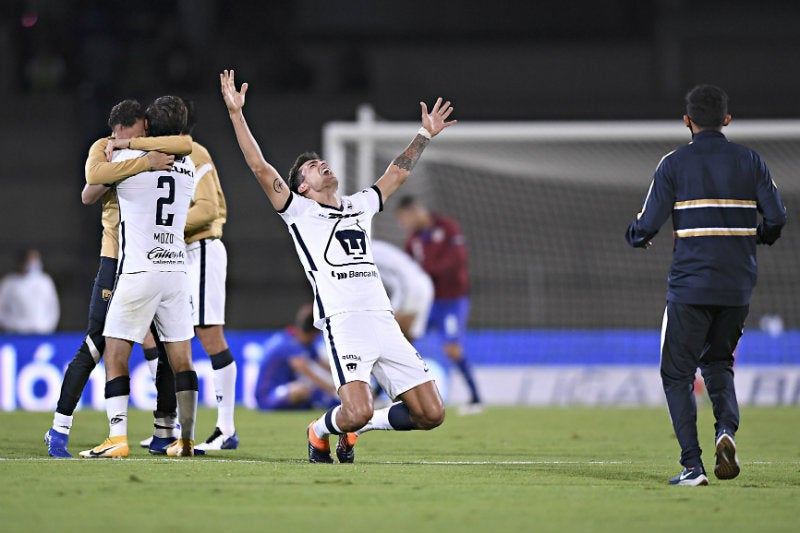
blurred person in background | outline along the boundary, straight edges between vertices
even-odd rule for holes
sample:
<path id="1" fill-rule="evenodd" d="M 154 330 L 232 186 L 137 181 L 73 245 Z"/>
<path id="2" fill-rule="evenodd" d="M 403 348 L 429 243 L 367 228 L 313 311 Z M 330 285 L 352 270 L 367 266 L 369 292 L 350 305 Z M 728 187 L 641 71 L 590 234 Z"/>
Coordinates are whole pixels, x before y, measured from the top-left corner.
<path id="1" fill-rule="evenodd" d="M 444 338 L 443 348 L 447 356 L 457 367 L 466 381 L 470 394 L 470 402 L 459 410 L 463 414 L 472 414 L 482 411 L 481 400 L 471 368 L 464 352 L 463 345 L 470 307 L 469 290 L 468 258 L 465 238 L 460 226 L 454 219 L 430 212 L 416 197 L 406 196 L 401 198 L 395 212 L 400 225 L 407 233 L 405 249 L 431 278 L 435 289 L 435 297 L 427 325 L 428 331 L 438 331 Z"/>
<path id="2" fill-rule="evenodd" d="M 402 250 L 387 242 L 373 239 L 372 244 L 373 256 L 384 286 L 390 298 L 395 318 L 407 339 L 411 342 L 424 335 L 433 301 L 434 291 L 433 282 L 424 270 Z"/>
<path id="3" fill-rule="evenodd" d="M 0 329 L 8 333 L 25 334 L 48 334 L 55 331 L 60 316 L 59 301 L 55 285 L 51 277 L 43 271 L 43 265 L 40 252 L 35 249 L 25 249 L 18 254 L 15 271 L 6 275 L 0 282 Z"/>
<path id="4" fill-rule="evenodd" d="M 309 304 L 299 308 L 294 324 L 272 337 L 267 343 L 266 351 L 257 382 L 255 396 L 258 407 L 263 410 L 308 409 L 325 409 L 338 405 L 339 401 L 330 373 L 330 366 L 321 362 L 317 349 L 317 343 L 321 332 L 314 325 L 313 306 Z"/>

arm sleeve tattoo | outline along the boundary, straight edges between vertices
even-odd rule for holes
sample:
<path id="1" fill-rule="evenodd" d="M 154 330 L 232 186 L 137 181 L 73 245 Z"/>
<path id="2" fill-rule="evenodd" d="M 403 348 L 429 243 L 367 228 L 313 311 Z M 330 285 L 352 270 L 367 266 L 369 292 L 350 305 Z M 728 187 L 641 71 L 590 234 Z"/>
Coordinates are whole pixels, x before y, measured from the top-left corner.
<path id="1" fill-rule="evenodd" d="M 423 151 L 430 141 L 430 140 L 423 136 L 418 134 L 412 141 L 405 151 L 394 159 L 393 164 L 397 165 L 400 168 L 410 172 L 418 161 Z"/>

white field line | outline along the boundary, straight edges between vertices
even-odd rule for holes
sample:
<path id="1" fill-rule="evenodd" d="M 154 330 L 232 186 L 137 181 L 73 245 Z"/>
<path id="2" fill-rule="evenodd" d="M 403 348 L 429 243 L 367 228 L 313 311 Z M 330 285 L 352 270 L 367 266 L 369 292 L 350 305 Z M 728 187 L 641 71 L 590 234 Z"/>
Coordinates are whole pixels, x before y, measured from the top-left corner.
<path id="1" fill-rule="evenodd" d="M 249 459 L 231 459 L 208 457 L 199 457 L 193 460 L 188 460 L 184 458 L 146 457 L 99 459 L 74 458 L 70 459 L 58 459 L 47 457 L 17 458 L 10 458 L 0 457 L 0 462 L 50 462 L 77 461 L 89 463 L 94 462 L 138 462 L 213 463 L 266 464 L 279 463 L 306 463 L 306 460 L 294 459 L 255 460 Z M 529 465 L 533 466 L 562 465 L 595 466 L 618 465 L 651 464 L 650 462 L 640 461 L 561 461 L 557 460 L 543 461 L 417 461 L 368 461 L 358 463 L 364 465 L 410 465 L 433 466 L 480 466 Z M 743 465 L 778 465 L 795 466 L 800 465 L 800 461 L 753 461 L 751 462 L 742 462 Z"/>
<path id="2" fill-rule="evenodd" d="M 633 464 L 629 461 L 426 461 L 365 461 L 360 464 L 409 465 L 457 465 L 560 465 L 564 464 L 581 465 L 602 465 Z M 143 462 L 187 462 L 186 458 L 176 458 L 156 457 L 148 458 L 144 457 L 114 458 L 84 458 L 74 457 L 70 459 L 59 459 L 47 457 L 17 458 L 8 458 L 0 457 L 0 461 L 16 462 L 69 461 L 96 462 L 100 461 Z M 205 457 L 197 457 L 194 461 L 221 463 L 234 463 L 251 464 L 285 462 L 294 463 L 292 462 L 305 463 L 305 460 L 297 459 L 254 460 L 248 459 L 232 459 Z"/>

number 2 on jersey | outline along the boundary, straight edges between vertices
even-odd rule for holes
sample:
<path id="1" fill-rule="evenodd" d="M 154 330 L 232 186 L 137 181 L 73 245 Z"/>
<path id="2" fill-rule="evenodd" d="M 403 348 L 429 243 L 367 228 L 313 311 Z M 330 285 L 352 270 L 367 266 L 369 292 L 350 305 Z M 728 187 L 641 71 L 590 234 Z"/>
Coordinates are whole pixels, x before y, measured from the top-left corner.
<path id="1" fill-rule="evenodd" d="M 161 189 L 166 187 L 168 189 L 167 196 L 161 197 L 157 200 L 156 219 L 156 225 L 165 226 L 172 226 L 174 218 L 174 214 L 170 213 L 165 216 L 163 212 L 164 205 L 171 205 L 175 199 L 175 181 L 174 177 L 167 175 L 163 175 L 158 177 L 158 183 L 157 188 Z"/>

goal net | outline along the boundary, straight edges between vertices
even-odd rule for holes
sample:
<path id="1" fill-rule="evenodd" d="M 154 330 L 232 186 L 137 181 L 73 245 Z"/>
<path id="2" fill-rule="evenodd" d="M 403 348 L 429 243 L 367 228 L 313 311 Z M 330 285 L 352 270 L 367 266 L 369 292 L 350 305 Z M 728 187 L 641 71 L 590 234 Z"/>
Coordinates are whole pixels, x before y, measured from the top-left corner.
<path id="1" fill-rule="evenodd" d="M 624 240 L 625 229 L 640 208 L 656 166 L 663 155 L 689 141 L 689 133 L 679 121 L 599 122 L 460 123 L 433 140 L 399 195 L 415 194 L 432 210 L 453 217 L 461 223 L 468 242 L 472 291 L 471 326 L 482 328 L 650 328 L 659 326 L 665 302 L 666 280 L 672 253 L 671 222 L 666 223 L 648 251 L 630 248 Z M 790 225 L 774 247 L 758 247 L 760 279 L 751 304 L 749 328 L 764 324 L 792 329 L 800 328 L 800 232 L 793 231 L 791 219 L 800 198 L 800 121 L 736 120 L 724 131 L 730 140 L 754 148 L 765 158 L 790 213 Z M 419 124 L 378 122 L 370 108 L 363 107 L 356 122 L 325 125 L 323 153 L 339 176 L 347 177 L 342 189 L 348 193 L 369 186 L 411 139 Z M 374 236 L 402 246 L 404 236 L 393 214 L 396 198 L 387 202 L 385 214 L 374 219 Z"/>

